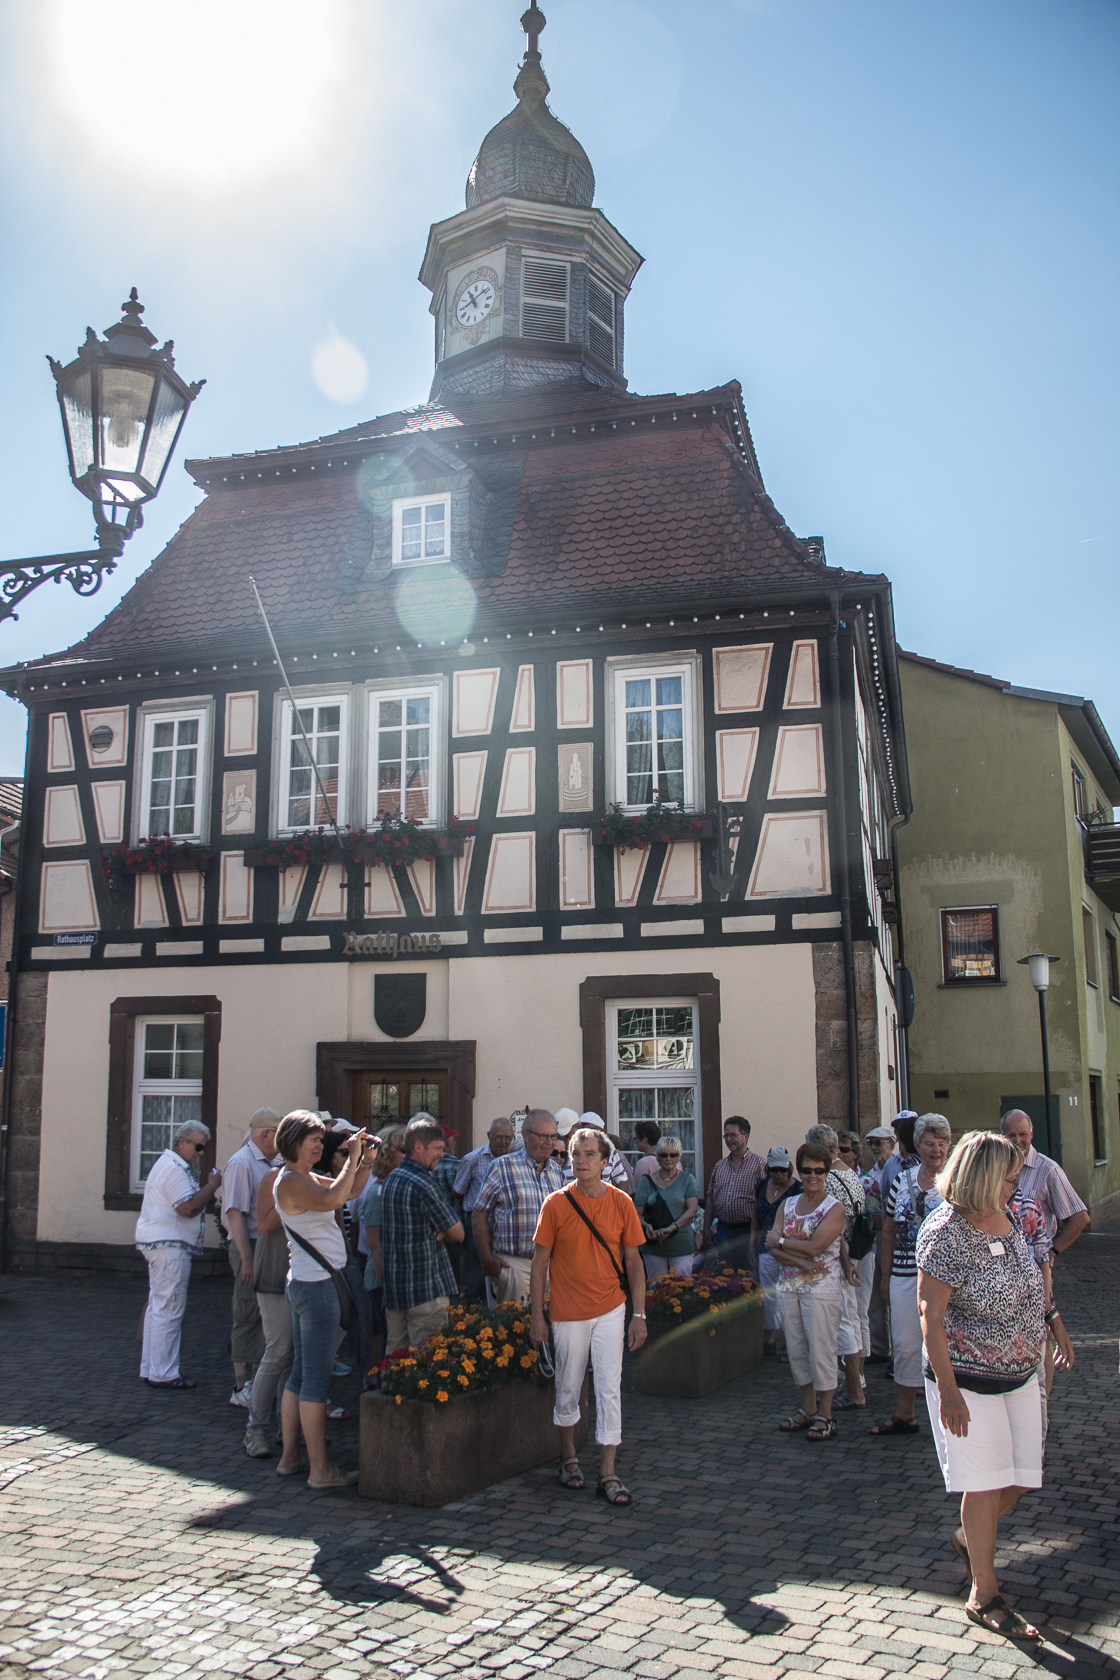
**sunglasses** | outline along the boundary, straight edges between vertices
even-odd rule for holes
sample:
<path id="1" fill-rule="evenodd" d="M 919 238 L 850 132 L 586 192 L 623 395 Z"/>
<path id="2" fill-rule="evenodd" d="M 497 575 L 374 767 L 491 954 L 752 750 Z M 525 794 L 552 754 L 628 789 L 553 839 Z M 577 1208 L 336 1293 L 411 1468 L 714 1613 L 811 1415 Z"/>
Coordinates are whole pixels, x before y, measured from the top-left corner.
<path id="1" fill-rule="evenodd" d="M 772 1166 L 767 1169 L 771 1176 L 778 1175 L 786 1175 L 792 1170 L 787 1166 Z"/>
<path id="2" fill-rule="evenodd" d="M 659 1151 L 657 1154 L 657 1160 L 673 1160 L 680 1159 L 680 1152 L 670 1151 Z"/>
<path id="3" fill-rule="evenodd" d="M 567 1153 L 566 1148 L 558 1148 L 551 1151 L 552 1158 L 559 1160 L 566 1159 Z"/>
<path id="4" fill-rule="evenodd" d="M 828 1169 L 821 1167 L 816 1168 L 803 1168 L 799 1169 L 802 1177 L 811 1176 L 819 1176 L 823 1177 L 827 1176 Z"/>

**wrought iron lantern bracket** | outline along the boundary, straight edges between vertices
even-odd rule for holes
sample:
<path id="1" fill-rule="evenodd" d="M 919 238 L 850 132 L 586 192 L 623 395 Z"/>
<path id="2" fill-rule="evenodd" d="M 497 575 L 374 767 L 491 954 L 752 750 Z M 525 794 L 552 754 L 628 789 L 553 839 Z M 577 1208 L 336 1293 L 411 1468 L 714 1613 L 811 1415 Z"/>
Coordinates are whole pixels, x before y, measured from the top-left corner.
<path id="1" fill-rule="evenodd" d="M 745 816 L 744 810 L 733 809 L 728 803 L 720 802 L 717 806 L 717 824 L 719 847 L 719 858 L 717 871 L 709 875 L 710 884 L 722 899 L 729 897 L 737 885 L 735 865 L 737 843 L 741 835 Z"/>

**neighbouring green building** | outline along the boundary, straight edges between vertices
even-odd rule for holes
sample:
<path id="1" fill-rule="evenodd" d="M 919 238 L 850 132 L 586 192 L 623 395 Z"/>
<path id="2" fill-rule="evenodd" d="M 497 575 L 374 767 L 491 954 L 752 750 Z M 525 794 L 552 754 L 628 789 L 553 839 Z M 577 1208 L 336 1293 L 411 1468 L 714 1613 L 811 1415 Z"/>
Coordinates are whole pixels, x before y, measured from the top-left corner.
<path id="1" fill-rule="evenodd" d="M 901 929 L 905 962 L 913 975 L 916 1007 L 908 1038 L 910 1107 L 945 1113 L 956 1134 L 997 1123 L 1000 1113 L 1018 1106 L 1033 1116 L 1036 1147 L 1048 1150 L 1038 1000 L 1020 959 L 1037 950 L 1054 954 L 1047 1004 L 1051 1083 L 1050 1148 L 1091 1210 L 1095 1227 L 1120 1214 L 1120 832 L 1112 809 L 1120 803 L 1120 758 L 1091 700 L 1027 689 L 900 651 L 900 669 L 914 808 L 913 819 L 898 831 Z"/>

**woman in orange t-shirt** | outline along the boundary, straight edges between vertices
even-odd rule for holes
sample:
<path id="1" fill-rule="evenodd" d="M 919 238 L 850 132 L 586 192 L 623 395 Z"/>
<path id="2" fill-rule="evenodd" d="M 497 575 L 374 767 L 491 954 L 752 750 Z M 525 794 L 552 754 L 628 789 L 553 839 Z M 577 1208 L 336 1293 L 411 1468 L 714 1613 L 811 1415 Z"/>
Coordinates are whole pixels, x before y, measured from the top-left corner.
<path id="1" fill-rule="evenodd" d="M 623 1263 L 634 1307 L 627 1345 L 635 1352 L 646 1341 L 645 1277 L 640 1248 L 646 1237 L 630 1197 L 601 1180 L 611 1147 L 606 1134 L 589 1127 L 575 1130 L 567 1140 L 575 1179 L 570 1189 L 551 1193 L 545 1200 L 537 1224 L 531 1275 L 531 1340 L 540 1348 L 548 1339 L 544 1308 L 546 1278 L 550 1278 L 550 1309 L 556 1369 L 553 1420 L 561 1434 L 560 1485 L 578 1491 L 585 1485 L 575 1450 L 575 1429 L 580 1417 L 580 1393 L 590 1354 L 594 1374 L 600 1467 L 596 1492 L 613 1505 L 630 1505 L 631 1495 L 614 1472 L 616 1450 L 621 1441 L 621 1373 L 625 1331 L 626 1300 L 620 1281 Z"/>

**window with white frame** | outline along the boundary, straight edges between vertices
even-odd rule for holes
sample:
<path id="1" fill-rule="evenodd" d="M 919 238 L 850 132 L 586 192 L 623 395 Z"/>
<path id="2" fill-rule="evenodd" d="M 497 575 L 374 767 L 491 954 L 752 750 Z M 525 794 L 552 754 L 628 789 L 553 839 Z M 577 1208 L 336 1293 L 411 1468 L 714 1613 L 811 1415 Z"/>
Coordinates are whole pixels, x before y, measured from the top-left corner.
<path id="1" fill-rule="evenodd" d="M 607 1058 L 610 1129 L 620 1137 L 622 1151 L 632 1163 L 649 1151 L 634 1139 L 634 1126 L 639 1121 L 656 1122 L 663 1137 L 675 1135 L 682 1144 L 682 1167 L 702 1182 L 703 1165 L 700 1147 L 700 1078 L 695 1051 L 698 1012 L 696 999 L 669 998 L 662 1000 L 621 1000 L 607 1004 Z"/>
<path id="2" fill-rule="evenodd" d="M 569 286 L 569 267 L 568 263 L 527 257 L 522 262 L 521 287 L 521 337 L 563 343 L 568 340 Z"/>
<path id="3" fill-rule="evenodd" d="M 132 1189 L 140 1192 L 155 1161 L 170 1146 L 178 1128 L 188 1122 L 202 1122 L 204 1023 L 202 1017 L 171 1019 L 164 1017 L 136 1020 L 132 1140 Z"/>
<path id="4" fill-rule="evenodd" d="M 298 715 L 287 700 L 281 710 L 280 802 L 278 828 L 292 830 L 323 826 L 345 819 L 346 802 L 345 797 L 348 696 L 339 694 L 298 700 Z M 313 762 L 319 773 L 316 779 Z"/>
<path id="5" fill-rule="evenodd" d="M 694 673 L 691 664 L 620 667 L 614 672 L 614 798 L 628 810 L 644 809 L 658 797 L 661 801 L 691 807 L 696 803 Z"/>
<path id="6" fill-rule="evenodd" d="M 437 820 L 437 792 L 432 780 L 432 761 L 435 750 L 439 690 L 434 687 L 387 692 L 374 690 L 370 695 L 367 821 L 373 823 L 384 816 L 396 814 L 428 824 Z"/>
<path id="7" fill-rule="evenodd" d="M 402 566 L 430 564 L 448 561 L 451 557 L 450 495 L 444 494 L 395 499 L 393 503 L 393 543 L 392 564 Z"/>
<path id="8" fill-rule="evenodd" d="M 205 821 L 204 794 L 208 712 L 203 708 L 186 712 L 146 714 L 144 726 L 139 837 L 146 838 L 168 835 L 181 839 L 202 838 Z"/>

